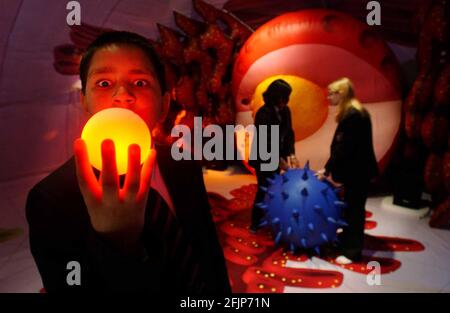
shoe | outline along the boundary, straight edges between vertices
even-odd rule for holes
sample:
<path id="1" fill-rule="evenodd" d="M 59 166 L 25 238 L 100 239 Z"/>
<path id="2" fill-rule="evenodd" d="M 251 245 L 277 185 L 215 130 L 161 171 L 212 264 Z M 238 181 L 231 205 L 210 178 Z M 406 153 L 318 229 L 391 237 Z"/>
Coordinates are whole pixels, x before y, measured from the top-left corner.
<path id="1" fill-rule="evenodd" d="M 354 262 L 350 259 L 349 259 L 343 255 L 339 255 L 341 256 L 338 256 L 335 260 L 336 263 L 342 265 L 347 265 L 352 263 Z"/>

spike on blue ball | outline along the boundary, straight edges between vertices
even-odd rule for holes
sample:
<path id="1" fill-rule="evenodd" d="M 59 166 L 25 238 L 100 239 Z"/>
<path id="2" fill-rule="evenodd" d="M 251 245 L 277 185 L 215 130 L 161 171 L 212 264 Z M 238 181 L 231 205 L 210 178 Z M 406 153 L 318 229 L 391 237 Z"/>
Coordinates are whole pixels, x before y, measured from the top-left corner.
<path id="1" fill-rule="evenodd" d="M 307 172 L 305 171 L 310 171 L 310 169 L 309 160 L 307 160 L 306 164 L 305 162 L 304 171 Z"/>
<path id="2" fill-rule="evenodd" d="M 274 234 L 276 243 L 285 245 L 288 249 L 292 246 L 299 248 L 317 248 L 326 243 L 331 242 L 336 240 L 336 230 L 343 226 L 342 213 L 345 205 L 338 196 L 334 187 L 325 181 L 320 181 L 314 174 L 307 162 L 304 169 L 291 169 L 280 175 L 275 175 L 272 179 L 273 182 L 267 186 L 267 190 L 262 207 L 265 212 L 267 225 L 271 225 Z"/>
<path id="3" fill-rule="evenodd" d="M 291 243 L 290 244 L 290 250 L 293 254 L 294 253 L 296 249 L 295 244 Z"/>
<path id="4" fill-rule="evenodd" d="M 321 247 L 317 246 L 315 247 L 314 248 L 314 249 L 317 255 L 320 255 L 320 248 Z"/>
<path id="5" fill-rule="evenodd" d="M 254 205 L 262 209 L 267 209 L 268 207 L 268 205 L 264 203 L 258 203 Z"/>
<path id="6" fill-rule="evenodd" d="M 305 170 L 302 176 L 303 181 L 304 180 L 307 180 L 308 178 L 308 174 L 306 170 Z"/>
<path id="7" fill-rule="evenodd" d="M 263 220 L 258 226 L 258 228 L 261 228 L 267 226 L 269 223 L 267 221 Z"/>
<path id="8" fill-rule="evenodd" d="M 281 240 L 282 236 L 281 230 L 280 232 L 278 232 L 275 238 L 275 245 L 278 246 Z"/>
<path id="9" fill-rule="evenodd" d="M 302 238 L 301 240 L 301 244 L 304 248 L 308 248 L 307 242 L 305 238 Z"/>

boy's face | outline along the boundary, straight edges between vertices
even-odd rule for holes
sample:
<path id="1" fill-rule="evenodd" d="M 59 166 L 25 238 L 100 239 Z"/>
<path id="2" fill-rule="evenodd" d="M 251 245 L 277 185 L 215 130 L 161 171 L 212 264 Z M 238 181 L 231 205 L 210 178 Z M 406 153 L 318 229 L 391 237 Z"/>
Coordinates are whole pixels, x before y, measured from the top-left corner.
<path id="1" fill-rule="evenodd" d="M 147 124 L 151 131 L 156 123 L 165 119 L 168 110 L 169 102 L 169 95 L 166 93 L 163 97 L 160 87 L 154 68 L 149 59 L 146 55 L 140 48 L 128 45 L 110 45 L 95 52 L 92 58 L 88 71 L 85 94 L 81 93 L 81 102 L 88 114 L 90 116 L 104 109 L 116 107 L 130 109 L 140 116 Z"/>

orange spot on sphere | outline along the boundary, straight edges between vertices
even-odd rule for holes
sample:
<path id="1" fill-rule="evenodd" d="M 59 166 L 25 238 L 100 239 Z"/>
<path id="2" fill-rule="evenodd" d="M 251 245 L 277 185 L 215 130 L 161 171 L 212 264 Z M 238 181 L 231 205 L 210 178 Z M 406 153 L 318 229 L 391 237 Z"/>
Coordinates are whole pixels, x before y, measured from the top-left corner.
<path id="1" fill-rule="evenodd" d="M 131 110 L 120 108 L 109 108 L 101 111 L 93 115 L 88 121 L 84 127 L 81 137 L 86 143 L 89 160 L 92 166 L 98 170 L 102 170 L 101 144 L 106 139 L 110 139 L 114 142 L 116 158 L 117 170 L 119 175 L 125 174 L 127 170 L 128 160 L 128 147 L 132 144 L 136 144 L 140 146 L 141 154 L 141 164 L 146 160 L 150 152 L 151 144 L 151 136 L 147 125 L 144 120 Z"/>
<path id="2" fill-rule="evenodd" d="M 262 94 L 275 79 L 282 79 L 289 83 L 292 88 L 292 92 L 288 104 L 291 111 L 292 124 L 295 135 L 295 141 L 300 141 L 308 137 L 317 131 L 324 123 L 328 115 L 328 104 L 324 90 L 322 88 L 310 81 L 300 77 L 292 75 L 276 75 L 263 80 L 257 87 L 253 96 L 253 100 L 251 106 L 254 115 L 259 108 L 264 104 Z"/>

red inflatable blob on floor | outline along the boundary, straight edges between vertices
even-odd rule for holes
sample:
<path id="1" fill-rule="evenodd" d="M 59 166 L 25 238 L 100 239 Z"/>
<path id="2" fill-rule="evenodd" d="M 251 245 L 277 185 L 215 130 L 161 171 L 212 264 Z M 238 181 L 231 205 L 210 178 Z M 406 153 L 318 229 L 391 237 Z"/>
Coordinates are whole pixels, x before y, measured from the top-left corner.
<path id="1" fill-rule="evenodd" d="M 249 233 L 249 224 L 251 209 L 256 192 L 256 184 L 242 186 L 231 191 L 233 198 L 227 199 L 216 193 L 209 193 L 210 202 L 225 256 L 233 292 L 271 292 L 276 293 L 283 292 L 285 287 L 318 288 L 336 288 L 342 285 L 345 278 L 345 273 L 338 270 L 326 270 L 306 268 L 294 268 L 286 266 L 287 262 L 307 262 L 309 258 L 305 251 L 294 254 L 284 251 L 282 247 L 275 247 L 270 228 L 263 229 L 256 234 Z M 412 239 L 365 235 L 365 250 L 375 251 L 402 252 L 414 252 L 424 250 L 424 245 Z M 397 271 L 401 266 L 401 262 L 393 258 L 369 256 L 365 255 L 361 261 L 346 265 L 335 264 L 334 259 L 326 256 L 320 257 L 325 261 L 352 272 L 365 275 L 374 270 L 366 265 L 371 261 L 377 261 L 380 265 L 380 274 L 387 274 Z M 373 229 L 377 225 L 375 221 L 366 220 L 366 229 Z M 370 218 L 374 215 L 367 210 L 365 218 Z"/>

